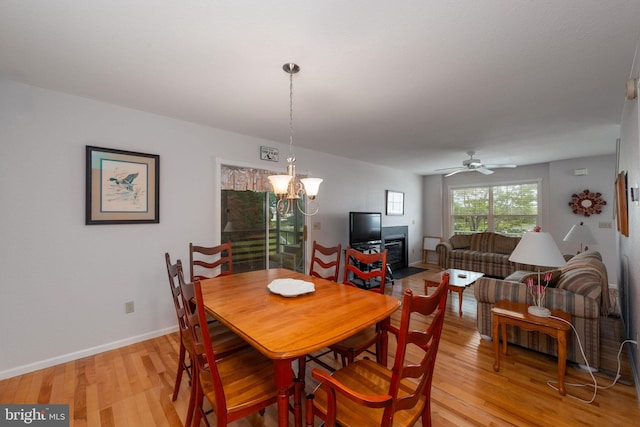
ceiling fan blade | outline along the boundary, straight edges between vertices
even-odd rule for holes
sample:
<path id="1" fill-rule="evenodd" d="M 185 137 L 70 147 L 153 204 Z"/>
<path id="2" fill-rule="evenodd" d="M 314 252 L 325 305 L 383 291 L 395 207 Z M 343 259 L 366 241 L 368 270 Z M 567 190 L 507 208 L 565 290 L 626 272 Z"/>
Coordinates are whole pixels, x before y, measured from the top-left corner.
<path id="1" fill-rule="evenodd" d="M 461 170 L 465 168 L 463 167 L 457 166 L 459 167 L 454 167 L 442 168 L 434 169 L 434 171 L 438 171 L 457 170 Z"/>
<path id="2" fill-rule="evenodd" d="M 481 167 L 475 168 L 474 170 L 481 173 L 481 174 L 488 175 L 492 174 L 495 172 L 491 170 L 486 168 L 487 167 L 483 166 Z"/>
<path id="3" fill-rule="evenodd" d="M 461 168 L 445 175 L 444 176 L 445 178 L 456 174 L 459 173 L 468 172 L 472 170 L 470 169 L 465 168 Z"/>
<path id="4" fill-rule="evenodd" d="M 485 164 L 484 167 L 493 169 L 498 168 L 515 168 L 518 166 L 514 164 Z"/>

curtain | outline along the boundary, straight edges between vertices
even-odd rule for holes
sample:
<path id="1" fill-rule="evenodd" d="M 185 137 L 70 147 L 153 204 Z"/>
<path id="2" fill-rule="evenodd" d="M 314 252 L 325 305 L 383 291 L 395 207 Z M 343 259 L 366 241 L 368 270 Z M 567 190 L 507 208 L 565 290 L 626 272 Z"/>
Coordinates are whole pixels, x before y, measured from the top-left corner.
<path id="1" fill-rule="evenodd" d="M 239 167 L 226 165 L 221 165 L 221 189 L 224 190 L 247 191 L 266 192 L 271 191 L 271 186 L 267 176 L 274 175 L 274 172 L 260 169 Z"/>

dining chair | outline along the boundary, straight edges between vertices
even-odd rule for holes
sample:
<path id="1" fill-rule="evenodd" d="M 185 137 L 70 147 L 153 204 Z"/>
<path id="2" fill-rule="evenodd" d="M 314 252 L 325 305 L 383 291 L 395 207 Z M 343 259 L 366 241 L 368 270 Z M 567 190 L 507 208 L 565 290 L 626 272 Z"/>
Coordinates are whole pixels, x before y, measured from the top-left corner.
<path id="1" fill-rule="evenodd" d="M 205 396 L 215 413 L 216 426 L 225 426 L 256 411 L 262 413 L 267 406 L 277 402 L 278 390 L 274 381 L 274 363 L 251 346 L 246 347 L 220 358 L 216 344 L 206 332 L 207 319 L 203 299 L 201 282 L 197 281 L 192 285 L 195 295 L 195 304 L 188 304 L 184 299 L 187 315 L 187 322 L 194 345 L 197 373 L 192 390 L 195 394 L 193 407 L 189 406 L 193 416 L 188 418 L 198 427 L 202 418 L 206 416 L 203 407 L 203 401 Z M 289 393 L 294 395 L 294 412 L 297 420 L 301 423 L 301 388 L 292 383 Z M 185 285 L 184 280 L 179 279 L 181 286 Z M 187 292 L 182 291 L 183 299 Z M 186 426 L 193 425 L 187 422 Z"/>
<path id="2" fill-rule="evenodd" d="M 398 328 L 390 326 L 389 331 L 397 338 L 397 347 L 392 370 L 367 359 L 361 359 L 330 374 L 318 369 L 312 369 L 312 377 L 320 382 L 314 392 L 307 397 L 306 418 L 306 427 L 313 427 L 314 416 L 321 418 L 327 427 L 339 426 L 383 426 L 406 427 L 413 426 L 421 417 L 423 426 L 431 426 L 431 413 L 430 398 L 433 374 L 445 314 L 449 274 L 444 274 L 439 285 L 431 295 L 414 295 L 411 289 L 406 290 L 403 297 L 401 320 Z M 412 316 L 415 312 L 426 317 Z M 411 355 L 407 350 L 411 345 Z"/>
<path id="3" fill-rule="evenodd" d="M 210 247 L 195 245 L 189 242 L 190 265 L 190 272 L 191 282 L 202 280 L 209 278 L 233 274 L 232 261 L 232 241 L 215 246 Z"/>
<path id="4" fill-rule="evenodd" d="M 183 373 L 187 372 L 191 385 L 196 374 L 195 353 L 193 342 L 187 323 L 187 313 L 183 300 L 183 292 L 187 294 L 187 300 L 193 300 L 193 286 L 186 283 L 182 287 L 180 281 L 183 280 L 182 264 L 179 259 L 175 264 L 171 262 L 170 255 L 165 252 L 165 259 L 171 293 L 178 322 L 180 345 L 179 349 L 178 366 L 172 396 L 172 402 L 177 399 L 182 380 Z M 247 343 L 220 322 L 208 323 L 208 332 L 220 350 L 218 357 L 223 357 L 229 353 L 248 346 Z M 192 413 L 195 394 L 191 393 L 189 405 L 188 418 Z"/>
<path id="5" fill-rule="evenodd" d="M 377 253 L 364 253 L 351 248 L 347 248 L 345 259 L 343 285 L 358 287 L 384 294 L 387 262 L 387 250 Z M 378 345 L 381 338 L 379 326 L 372 326 L 328 347 L 341 356 L 342 366 L 352 363 L 357 356 L 376 344 L 376 358 L 379 359 Z M 386 365 L 386 361 L 377 361 Z"/>
<path id="6" fill-rule="evenodd" d="M 326 247 L 319 244 L 314 240 L 312 248 L 312 253 L 311 262 L 309 270 L 309 275 L 314 277 L 323 278 L 337 283 L 340 268 L 341 248 L 341 244 L 330 247 Z M 307 358 L 325 366 L 327 366 L 318 359 L 333 350 L 327 350 L 315 356 L 310 354 L 299 359 L 299 372 L 298 377 L 304 384 L 304 379 L 306 371 L 306 366 Z M 335 351 L 333 356 L 337 357 Z"/>
<path id="7" fill-rule="evenodd" d="M 314 240 L 312 248 L 311 265 L 310 263 L 309 275 L 337 282 L 340 268 L 341 248 L 341 244 L 331 247 L 326 247 L 319 244 Z"/>

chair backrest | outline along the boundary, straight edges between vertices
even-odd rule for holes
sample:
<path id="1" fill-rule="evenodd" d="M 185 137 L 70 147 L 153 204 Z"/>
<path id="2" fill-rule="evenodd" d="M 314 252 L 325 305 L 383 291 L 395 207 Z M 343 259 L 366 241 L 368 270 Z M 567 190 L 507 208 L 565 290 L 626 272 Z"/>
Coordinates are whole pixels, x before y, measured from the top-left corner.
<path id="1" fill-rule="evenodd" d="M 183 304 L 180 285 L 177 280 L 178 274 L 178 266 L 181 262 L 178 260 L 176 264 L 172 264 L 168 253 L 165 253 L 165 259 L 169 282 L 170 287 L 180 330 L 180 334 L 188 333 L 188 327 L 186 323 L 186 313 Z"/>
<path id="2" fill-rule="evenodd" d="M 344 284 L 356 287 L 363 287 L 369 289 L 373 280 L 379 282 L 379 287 L 371 289 L 384 294 L 387 264 L 387 250 L 377 253 L 366 254 L 351 248 L 347 248 L 345 258 L 345 263 L 343 281 Z"/>
<path id="3" fill-rule="evenodd" d="M 211 247 L 200 246 L 189 243 L 190 263 L 190 276 L 192 282 L 218 276 L 229 275 L 233 273 L 232 266 L 232 241 L 226 243 Z"/>
<path id="4" fill-rule="evenodd" d="M 423 407 L 422 411 L 424 424 L 425 417 L 430 417 L 430 396 L 434 367 L 445 315 L 449 274 L 444 272 L 440 284 L 431 295 L 413 295 L 412 289 L 407 289 L 404 294 L 400 324 L 398 328 L 390 326 L 389 331 L 397 336 L 397 348 L 392 371 L 389 394 L 395 400 L 395 404 L 386 408 L 383 419 L 392 419 L 394 412 L 413 407 L 423 398 Z M 423 326 L 423 322 L 429 321 L 423 318 L 415 318 L 413 322 L 419 322 L 419 329 L 410 329 L 412 313 L 418 313 L 424 316 L 432 316 L 430 322 Z M 412 354 L 421 354 L 421 360 L 417 364 L 414 359 L 409 363 L 405 358 L 409 343 L 412 347 Z M 400 384 L 406 377 L 412 380 L 402 382 L 402 389 L 400 394 Z M 408 385 L 415 386 L 412 390 Z"/>
<path id="5" fill-rule="evenodd" d="M 211 376 L 211 380 L 215 390 L 215 402 L 211 402 L 218 418 L 222 417 L 226 417 L 227 409 L 226 399 L 219 372 L 217 368 L 215 355 L 209 333 L 207 320 L 203 302 L 201 286 L 199 281 L 188 283 L 185 281 L 181 263 L 178 260 L 178 280 L 180 285 L 182 298 L 186 313 L 186 322 L 190 332 L 194 347 L 194 356 L 199 372 L 208 372 Z"/>
<path id="6" fill-rule="evenodd" d="M 312 250 L 312 254 L 309 275 L 316 277 L 323 278 L 336 282 L 338 279 L 340 265 L 341 251 L 341 244 L 331 247 L 327 247 L 320 245 L 314 240 Z"/>

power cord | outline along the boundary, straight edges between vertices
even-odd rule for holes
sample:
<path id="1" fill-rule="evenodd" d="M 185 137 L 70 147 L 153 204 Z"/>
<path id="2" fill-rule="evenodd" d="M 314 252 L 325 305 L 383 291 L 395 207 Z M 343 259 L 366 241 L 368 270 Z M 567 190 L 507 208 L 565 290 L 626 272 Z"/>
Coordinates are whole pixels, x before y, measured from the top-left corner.
<path id="1" fill-rule="evenodd" d="M 568 394 L 567 396 L 589 404 L 595 400 L 598 390 L 605 390 L 614 386 L 620 378 L 620 374 L 621 364 L 620 357 L 624 344 L 628 342 L 637 345 L 637 341 L 628 339 L 623 341 L 620 345 L 617 356 L 618 366 L 615 378 L 611 384 L 607 386 L 600 386 L 597 381 L 589 364 L 577 331 L 570 321 L 555 316 L 548 316 L 551 318 L 567 323 L 573 330 L 577 340 L 581 354 L 586 364 L 586 368 L 590 375 L 594 384 L 565 383 L 566 386 L 583 387 L 593 387 L 594 391 L 591 399 L 587 400 Z M 552 384 L 557 384 L 557 381 L 548 380 L 547 385 L 558 392 L 558 388 Z"/>

